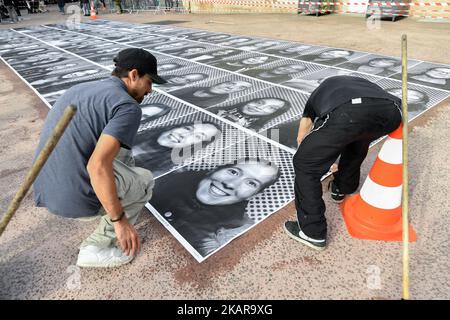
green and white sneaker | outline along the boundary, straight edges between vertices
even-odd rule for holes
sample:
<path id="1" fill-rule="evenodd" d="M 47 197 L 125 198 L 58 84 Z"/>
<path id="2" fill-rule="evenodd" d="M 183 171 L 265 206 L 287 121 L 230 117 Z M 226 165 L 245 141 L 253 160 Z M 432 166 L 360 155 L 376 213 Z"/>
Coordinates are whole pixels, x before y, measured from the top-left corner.
<path id="1" fill-rule="evenodd" d="M 297 221 L 286 221 L 284 225 L 284 229 L 289 236 L 290 237 L 297 241 L 302 243 L 316 250 L 321 251 L 325 249 L 326 247 L 326 239 L 314 239 L 305 235 L 301 229 L 300 228 Z"/>

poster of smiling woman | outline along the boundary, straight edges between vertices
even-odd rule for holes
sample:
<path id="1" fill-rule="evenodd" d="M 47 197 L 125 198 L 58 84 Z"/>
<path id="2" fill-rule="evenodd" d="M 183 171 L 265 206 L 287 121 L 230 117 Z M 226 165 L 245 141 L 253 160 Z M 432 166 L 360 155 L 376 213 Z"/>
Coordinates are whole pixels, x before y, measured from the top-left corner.
<path id="1" fill-rule="evenodd" d="M 225 246 L 231 241 L 255 226 L 264 219 L 284 206 L 293 198 L 293 170 L 291 162 L 292 155 L 280 149 L 273 145 L 255 137 L 251 137 L 244 142 L 221 150 L 209 156 L 193 162 L 156 180 L 152 198 L 147 206 L 156 217 L 180 242 L 194 257 L 197 261 L 201 262 Z"/>

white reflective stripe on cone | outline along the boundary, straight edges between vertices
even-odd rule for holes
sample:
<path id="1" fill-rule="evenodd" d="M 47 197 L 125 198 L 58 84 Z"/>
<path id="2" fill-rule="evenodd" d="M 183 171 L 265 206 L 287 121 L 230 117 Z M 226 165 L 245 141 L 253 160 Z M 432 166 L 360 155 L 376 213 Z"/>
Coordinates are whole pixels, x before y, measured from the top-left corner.
<path id="1" fill-rule="evenodd" d="M 378 155 L 378 158 L 383 161 L 390 164 L 402 164 L 402 140 L 400 139 L 392 139 L 389 136 L 383 145 Z"/>
<path id="2" fill-rule="evenodd" d="M 387 187 L 377 184 L 371 180 L 369 175 L 360 191 L 360 195 L 363 200 L 367 203 L 374 207 L 382 209 L 393 209 L 398 208 L 401 204 L 402 186 L 394 187 Z"/>

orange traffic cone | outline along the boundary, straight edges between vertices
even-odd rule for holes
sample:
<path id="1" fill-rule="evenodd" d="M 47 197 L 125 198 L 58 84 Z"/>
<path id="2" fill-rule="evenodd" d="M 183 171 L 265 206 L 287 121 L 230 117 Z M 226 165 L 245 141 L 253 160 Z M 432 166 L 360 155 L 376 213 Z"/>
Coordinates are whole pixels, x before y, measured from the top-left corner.
<path id="1" fill-rule="evenodd" d="M 402 241 L 402 208 L 401 204 L 402 192 L 402 124 L 400 127 L 389 135 L 382 147 L 374 164 L 359 194 L 348 197 L 340 207 L 350 235 L 356 238 L 375 240 L 396 241 Z M 409 241 L 416 241 L 416 235 L 412 227 L 413 226 L 409 226 Z"/>
<path id="2" fill-rule="evenodd" d="M 93 2 L 91 5 L 90 15 L 90 19 L 92 20 L 96 20 L 97 18 L 96 14 L 96 10 L 94 8 Z"/>

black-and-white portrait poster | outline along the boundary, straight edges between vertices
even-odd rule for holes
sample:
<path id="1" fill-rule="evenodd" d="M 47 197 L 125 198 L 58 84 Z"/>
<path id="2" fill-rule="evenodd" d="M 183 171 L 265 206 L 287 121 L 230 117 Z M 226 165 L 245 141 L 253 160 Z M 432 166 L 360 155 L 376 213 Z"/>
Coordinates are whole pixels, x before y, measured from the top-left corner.
<path id="1" fill-rule="evenodd" d="M 290 149 L 293 154 L 296 152 L 298 146 L 297 139 L 300 121 L 302 117 L 301 114 L 294 117 L 285 120 L 281 122 L 276 124 L 269 129 L 265 130 L 259 133 L 264 136 L 272 139 L 276 139 L 278 143 L 279 143 Z"/>
<path id="2" fill-rule="evenodd" d="M 54 49 L 45 48 L 47 49 L 42 53 L 29 56 L 22 56 L 16 55 L 8 56 L 7 54 L 2 56 L 14 69 L 19 71 L 24 69 L 36 67 L 40 67 L 57 63 L 73 59 L 70 55 L 65 54 L 61 54 L 61 52 Z"/>
<path id="3" fill-rule="evenodd" d="M 158 64 L 157 62 L 158 75 L 164 76 L 172 72 L 177 71 L 181 71 L 181 69 L 194 67 L 196 65 L 194 64 L 189 61 L 181 59 L 173 58 L 167 58 L 167 57 L 164 59 L 160 59 L 162 60 L 157 59 Z"/>
<path id="4" fill-rule="evenodd" d="M 423 62 L 408 70 L 408 81 L 413 83 L 445 90 L 450 91 L 450 66 L 446 65 L 434 64 L 426 62 Z M 397 74 L 391 77 L 393 78 L 401 80 L 401 74 Z"/>
<path id="5" fill-rule="evenodd" d="M 338 67 L 368 74 L 380 76 L 385 77 L 401 72 L 401 59 L 393 57 L 369 54 L 356 59 L 355 59 L 350 62 L 346 62 L 338 65 Z M 408 68 L 409 68 L 421 62 L 420 61 L 414 60 L 408 60 Z"/>
<path id="6" fill-rule="evenodd" d="M 110 72 L 106 71 L 95 66 L 91 66 L 91 67 L 78 70 L 74 70 L 62 72 L 51 77 L 45 78 L 33 78 L 35 79 L 28 82 L 40 92 L 45 92 L 58 91 L 53 89 L 54 88 L 59 87 L 64 84 L 68 84 L 71 86 L 75 85 L 75 83 L 79 83 L 108 78 L 110 76 Z"/>
<path id="7" fill-rule="evenodd" d="M 156 179 L 152 198 L 147 206 L 152 212 L 195 258 L 199 263 L 219 250 L 235 238 L 252 228 L 270 215 L 283 207 L 292 200 L 294 196 L 292 183 L 294 176 L 292 165 L 292 155 L 261 139 L 252 137 L 242 142 L 221 150 L 205 158 L 198 160 L 164 176 Z"/>
<path id="8" fill-rule="evenodd" d="M 170 94 L 195 105 L 202 108 L 211 107 L 224 102 L 258 91 L 262 90 L 269 87 L 269 85 L 264 83 L 259 82 L 252 79 L 235 75 L 231 75 L 211 81 L 206 81 L 179 90 L 171 91 Z"/>
<path id="9" fill-rule="evenodd" d="M 152 93 L 146 96 L 140 105 L 142 112 L 141 124 L 138 130 L 139 131 L 145 130 L 153 126 L 159 125 L 164 123 L 190 114 L 198 112 L 198 109 L 194 108 L 171 97 L 153 91 Z"/>
<path id="10" fill-rule="evenodd" d="M 304 107 L 309 96 L 292 90 L 278 87 L 273 87 L 268 89 L 263 90 L 220 104 L 216 106 L 207 108 L 207 110 L 214 113 L 223 118 L 243 127 L 259 132 L 264 129 L 270 128 L 277 124 L 295 116 L 303 113 Z"/>
<path id="11" fill-rule="evenodd" d="M 169 41 L 163 43 L 155 44 L 152 50 L 155 51 L 159 52 L 163 52 L 168 51 L 166 52 L 174 51 L 188 47 L 192 45 L 192 43 L 188 41 L 177 39 Z"/>
<path id="12" fill-rule="evenodd" d="M 408 83 L 408 116 L 409 120 L 411 120 L 433 106 L 439 103 L 446 98 L 450 96 L 449 92 L 442 91 L 427 87 Z M 384 79 L 375 83 L 391 94 L 400 98 L 402 98 L 402 88 L 401 83 L 402 82 L 388 79 Z"/>
<path id="13" fill-rule="evenodd" d="M 279 46 L 283 44 L 283 43 L 284 42 L 271 39 L 255 39 L 255 40 L 243 44 L 239 44 L 235 45 L 234 46 L 242 50 L 247 51 L 261 51 L 265 50 Z"/>
<path id="14" fill-rule="evenodd" d="M 238 48 L 237 47 L 242 45 L 247 44 L 257 39 L 247 36 L 235 36 L 224 40 L 225 41 L 220 41 L 215 44 L 222 46 L 226 46 L 234 48 Z"/>
<path id="15" fill-rule="evenodd" d="M 190 61 L 198 62 L 204 64 L 211 65 L 215 64 L 215 63 L 228 58 L 234 56 L 241 54 L 244 54 L 245 52 L 241 50 L 229 48 L 215 48 L 215 49 L 190 55 L 189 58 Z"/>
<path id="16" fill-rule="evenodd" d="M 199 65 L 189 68 L 183 68 L 179 70 L 170 71 L 164 74 L 164 78 L 168 83 L 156 86 L 161 90 L 169 92 L 175 90 L 194 85 L 199 82 L 212 81 L 215 79 L 223 77 L 227 75 L 225 71 L 218 69 L 205 66 L 200 66 Z"/>
<path id="17" fill-rule="evenodd" d="M 363 73 L 353 72 L 349 70 L 333 68 L 331 67 L 297 78 L 292 79 L 286 82 L 281 83 L 281 85 L 290 87 L 297 90 L 310 94 L 326 79 L 330 77 L 337 76 L 344 76 L 342 75 L 350 76 L 354 76 L 364 78 L 370 81 L 375 82 L 381 79 L 380 77 L 372 76 Z"/>
<path id="18" fill-rule="evenodd" d="M 223 69 L 236 72 L 241 72 L 271 63 L 275 61 L 280 61 L 280 59 L 271 56 L 254 53 L 246 52 L 247 53 L 240 54 L 223 59 L 217 60 L 210 63 L 210 65 Z"/>
<path id="19" fill-rule="evenodd" d="M 273 48 L 269 48 L 262 51 L 266 54 L 269 54 L 277 56 L 290 58 L 294 58 L 305 53 L 306 52 L 315 51 L 319 49 L 320 47 L 309 45 L 298 43 L 287 43 L 289 44 L 284 44 Z"/>
<path id="20" fill-rule="evenodd" d="M 155 177 L 166 174 L 184 163 L 188 163 L 194 159 L 194 157 L 200 158 L 211 154 L 229 146 L 240 142 L 246 138 L 246 134 L 242 131 L 235 128 L 225 123 L 202 112 L 198 112 L 159 124 L 138 132 L 132 149 L 132 153 L 137 166 L 145 168 L 151 171 Z"/>
<path id="21" fill-rule="evenodd" d="M 324 67 L 319 65 L 302 62 L 293 60 L 284 59 L 263 66 L 254 68 L 240 72 L 241 73 L 253 77 L 266 81 L 276 83 L 280 83 L 296 78 L 324 69 Z"/>
<path id="22" fill-rule="evenodd" d="M 216 49 L 216 47 L 206 44 L 199 43 L 196 43 L 192 44 L 188 45 L 190 46 L 179 47 L 175 47 L 169 50 L 169 49 L 164 51 L 164 53 L 171 56 L 175 58 L 182 58 L 189 59 L 190 56 L 195 55 L 201 54 Z M 154 50 L 154 46 L 148 49 L 150 49 L 155 51 L 157 52 L 159 51 Z"/>
<path id="23" fill-rule="evenodd" d="M 362 56 L 366 54 L 366 53 L 349 50 L 345 49 L 325 48 L 326 49 L 321 49 L 308 53 L 297 56 L 296 59 L 304 61 L 312 62 L 324 65 L 334 66 L 341 63 L 347 62 L 354 59 Z"/>
<path id="24" fill-rule="evenodd" d="M 210 34 L 194 37 L 190 38 L 193 40 L 195 40 L 201 42 L 217 44 L 218 43 L 226 41 L 231 38 L 235 36 L 232 35 L 223 33 L 208 33 Z"/>

